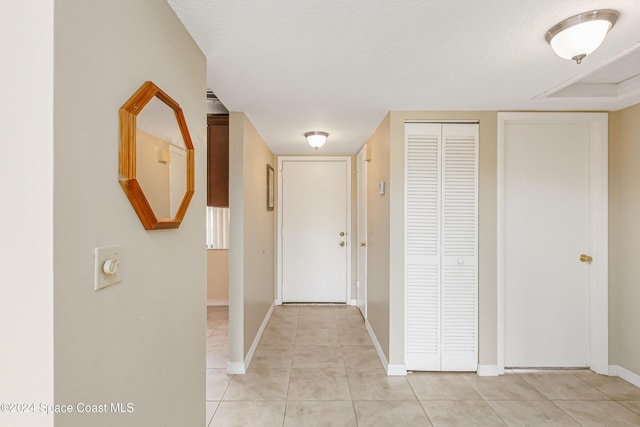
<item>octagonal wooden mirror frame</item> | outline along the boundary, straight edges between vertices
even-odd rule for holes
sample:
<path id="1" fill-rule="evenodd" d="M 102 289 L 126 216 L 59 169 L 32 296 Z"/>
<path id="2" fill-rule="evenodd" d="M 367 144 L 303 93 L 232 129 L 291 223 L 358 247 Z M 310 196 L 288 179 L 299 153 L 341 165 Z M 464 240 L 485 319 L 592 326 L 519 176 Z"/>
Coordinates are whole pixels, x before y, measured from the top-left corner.
<path id="1" fill-rule="evenodd" d="M 119 182 L 143 225 L 146 230 L 178 228 L 183 220 L 194 192 L 194 149 L 183 113 L 179 104 L 152 82 L 148 80 L 130 97 L 120 109 Z M 173 218 L 161 218 L 157 217 L 136 177 L 136 161 L 137 117 L 155 96 L 173 110 L 181 133 L 186 150 L 186 187 L 184 196 Z"/>

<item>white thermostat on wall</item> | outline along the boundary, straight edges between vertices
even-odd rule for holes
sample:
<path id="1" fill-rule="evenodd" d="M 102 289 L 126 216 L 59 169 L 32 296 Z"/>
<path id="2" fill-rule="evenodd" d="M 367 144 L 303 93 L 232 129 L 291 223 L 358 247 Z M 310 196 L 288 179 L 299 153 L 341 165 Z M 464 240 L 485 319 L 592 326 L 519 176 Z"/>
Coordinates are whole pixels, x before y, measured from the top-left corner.
<path id="1" fill-rule="evenodd" d="M 385 193 L 385 181 L 381 181 L 379 184 L 379 193 L 380 195 L 384 195 Z"/>
<path id="2" fill-rule="evenodd" d="M 106 287 L 122 282 L 122 266 L 124 255 L 124 246 L 120 245 L 96 248 L 94 255 L 94 272 L 95 270 L 94 290 L 99 290 Z"/>

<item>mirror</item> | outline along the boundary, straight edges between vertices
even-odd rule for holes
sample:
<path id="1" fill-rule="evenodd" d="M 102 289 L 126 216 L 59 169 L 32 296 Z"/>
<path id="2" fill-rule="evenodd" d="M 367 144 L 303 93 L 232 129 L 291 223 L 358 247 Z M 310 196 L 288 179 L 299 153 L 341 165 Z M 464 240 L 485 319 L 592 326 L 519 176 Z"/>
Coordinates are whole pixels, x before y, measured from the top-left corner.
<path id="1" fill-rule="evenodd" d="M 155 229 L 178 228 L 183 219 L 194 190 L 194 164 L 193 147 L 180 105 L 150 81 L 146 83 L 120 108 L 121 137 L 120 154 L 120 183 L 146 230 Z"/>
<path id="2" fill-rule="evenodd" d="M 136 139 L 136 166 L 137 180 L 156 216 L 163 218 L 174 218 L 185 192 L 186 186 L 186 147 L 172 109 L 154 96 L 137 116 Z"/>

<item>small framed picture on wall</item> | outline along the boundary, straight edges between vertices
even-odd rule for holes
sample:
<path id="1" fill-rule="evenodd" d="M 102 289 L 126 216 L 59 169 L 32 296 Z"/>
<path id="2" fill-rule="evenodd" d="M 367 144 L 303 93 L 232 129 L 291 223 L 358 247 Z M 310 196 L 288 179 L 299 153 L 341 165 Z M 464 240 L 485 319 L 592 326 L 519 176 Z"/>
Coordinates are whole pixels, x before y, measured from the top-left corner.
<path id="1" fill-rule="evenodd" d="M 267 164 L 267 181 L 266 189 L 267 211 L 271 211 L 274 210 L 274 170 L 271 165 Z"/>

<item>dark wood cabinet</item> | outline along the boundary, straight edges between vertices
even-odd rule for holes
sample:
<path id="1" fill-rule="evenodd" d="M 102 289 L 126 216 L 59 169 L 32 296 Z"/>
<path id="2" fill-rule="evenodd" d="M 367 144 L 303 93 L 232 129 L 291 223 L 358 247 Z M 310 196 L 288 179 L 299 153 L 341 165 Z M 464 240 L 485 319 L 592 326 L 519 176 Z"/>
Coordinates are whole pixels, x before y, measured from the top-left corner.
<path id="1" fill-rule="evenodd" d="M 229 207 L 229 116 L 209 114 L 207 120 L 207 205 L 215 207 Z"/>

